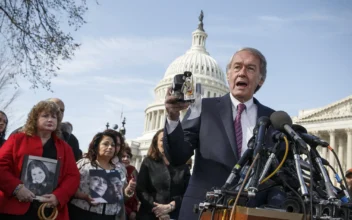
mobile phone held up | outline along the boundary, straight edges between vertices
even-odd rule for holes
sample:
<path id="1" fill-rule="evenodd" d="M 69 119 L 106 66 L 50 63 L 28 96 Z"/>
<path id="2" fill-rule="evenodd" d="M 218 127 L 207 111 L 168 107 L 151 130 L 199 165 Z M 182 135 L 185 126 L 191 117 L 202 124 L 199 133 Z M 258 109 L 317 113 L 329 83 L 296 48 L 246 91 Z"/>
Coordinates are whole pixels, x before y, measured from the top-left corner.
<path id="1" fill-rule="evenodd" d="M 186 71 L 182 74 L 178 74 L 174 76 L 172 91 L 172 95 L 178 97 L 179 102 L 188 102 L 192 103 L 194 102 L 196 97 L 195 94 L 195 89 L 193 76 L 191 72 L 190 71 Z"/>

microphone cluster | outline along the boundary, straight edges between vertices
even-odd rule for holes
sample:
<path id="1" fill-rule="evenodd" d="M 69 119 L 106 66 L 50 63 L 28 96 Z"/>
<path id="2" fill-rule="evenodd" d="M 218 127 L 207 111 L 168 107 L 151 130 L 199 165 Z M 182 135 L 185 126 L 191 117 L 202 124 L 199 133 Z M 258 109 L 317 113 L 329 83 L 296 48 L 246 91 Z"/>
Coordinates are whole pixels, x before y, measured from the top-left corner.
<path id="1" fill-rule="evenodd" d="M 351 198 L 347 190 L 347 186 L 341 166 L 339 167 L 342 175 L 343 181 L 338 174 L 325 158 L 321 157 L 317 149 L 319 147 L 328 148 L 340 163 L 332 147 L 330 147 L 328 142 L 316 136 L 309 134 L 303 126 L 298 125 L 294 125 L 289 115 L 283 111 L 276 111 L 269 117 L 264 116 L 259 118 L 253 132 L 254 134 L 248 143 L 248 148 L 235 165 L 225 183 L 220 189 L 214 189 L 209 195 L 217 195 L 215 200 L 207 197 L 205 203 L 201 203 L 200 207 L 204 208 L 204 204 L 207 204 L 206 208 L 219 206 L 224 207 L 236 206 L 237 200 L 239 205 L 246 206 L 251 199 L 255 199 L 259 191 L 264 191 L 276 186 L 281 186 L 284 190 L 287 196 L 286 200 L 282 202 L 281 207 L 274 207 L 289 212 L 294 212 L 303 213 L 306 219 L 308 215 L 313 219 L 352 219 L 352 207 Z M 327 171 L 328 167 L 334 170 L 336 180 L 340 184 L 339 187 L 333 185 Z M 228 201 L 233 201 L 236 196 L 235 204 Z M 267 182 L 266 186 L 262 189 L 265 182 Z M 249 178 L 242 178 L 245 176 Z"/>

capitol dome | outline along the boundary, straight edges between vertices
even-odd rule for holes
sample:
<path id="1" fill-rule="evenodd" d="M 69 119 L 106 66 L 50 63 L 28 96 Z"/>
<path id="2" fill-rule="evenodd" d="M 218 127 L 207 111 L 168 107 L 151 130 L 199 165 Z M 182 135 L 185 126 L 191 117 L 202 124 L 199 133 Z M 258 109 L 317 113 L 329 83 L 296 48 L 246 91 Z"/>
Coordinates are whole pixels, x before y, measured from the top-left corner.
<path id="1" fill-rule="evenodd" d="M 204 30 L 203 25 L 203 12 L 200 14 L 198 27 L 192 34 L 192 44 L 189 50 L 187 50 L 185 54 L 175 59 L 166 70 L 163 78 L 156 86 L 154 90 L 155 96 L 155 100 L 145 108 L 145 112 L 144 131 L 142 136 L 131 142 L 133 155 L 140 155 L 133 158 L 137 161 L 133 161 L 136 167 L 139 168 L 140 162 L 146 155 L 150 145 L 152 138 L 156 131 L 164 127 L 166 114 L 164 103 L 167 90 L 172 84 L 174 76 L 177 74 L 182 74 L 186 71 L 191 71 L 193 75 L 194 80 L 202 85 L 202 97 L 217 97 L 225 95 L 229 91 L 224 74 L 215 59 L 210 56 L 205 47 L 206 43 L 207 34 Z"/>
<path id="2" fill-rule="evenodd" d="M 170 64 L 165 73 L 164 78 L 172 77 L 176 74 L 181 74 L 185 71 L 191 71 L 194 75 L 201 76 L 209 76 L 206 78 L 211 78 L 222 83 L 227 84 L 224 80 L 224 75 L 221 69 L 214 58 L 212 58 L 206 50 L 205 45 L 207 34 L 203 31 L 198 29 L 192 33 L 193 37 L 192 42 L 192 47 L 183 55 L 177 58 Z"/>

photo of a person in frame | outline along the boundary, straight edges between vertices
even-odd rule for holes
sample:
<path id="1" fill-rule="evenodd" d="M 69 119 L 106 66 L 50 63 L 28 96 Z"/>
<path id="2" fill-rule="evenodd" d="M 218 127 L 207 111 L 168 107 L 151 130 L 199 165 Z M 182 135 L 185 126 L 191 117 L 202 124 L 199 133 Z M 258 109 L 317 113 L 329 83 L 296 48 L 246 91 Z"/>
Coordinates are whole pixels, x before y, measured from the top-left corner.
<path id="1" fill-rule="evenodd" d="M 109 186 L 111 185 L 107 178 L 107 174 L 105 170 L 90 170 L 89 173 L 90 177 L 90 181 L 89 185 L 90 189 L 90 197 L 94 199 L 93 203 L 111 203 L 111 194 L 112 194 L 110 189 L 109 191 Z"/>
<path id="2" fill-rule="evenodd" d="M 121 180 L 120 176 L 118 172 L 111 172 L 107 174 L 110 185 L 111 185 L 110 190 L 110 196 L 112 201 L 115 202 L 119 202 L 123 200 L 123 183 Z"/>
<path id="3" fill-rule="evenodd" d="M 51 193 L 53 191 L 54 185 L 53 187 L 54 181 L 54 173 L 50 172 L 47 166 L 42 161 L 38 160 L 34 160 L 30 161 L 27 167 L 27 180 L 25 184 L 27 188 L 37 196 L 41 196 L 42 195 Z"/>

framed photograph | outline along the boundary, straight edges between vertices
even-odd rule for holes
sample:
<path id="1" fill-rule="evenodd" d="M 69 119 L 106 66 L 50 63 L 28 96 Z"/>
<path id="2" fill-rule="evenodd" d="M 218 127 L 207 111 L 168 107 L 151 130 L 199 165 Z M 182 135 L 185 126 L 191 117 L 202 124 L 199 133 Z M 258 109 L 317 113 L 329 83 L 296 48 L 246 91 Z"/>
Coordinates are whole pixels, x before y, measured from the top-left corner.
<path id="1" fill-rule="evenodd" d="M 119 172 L 114 170 L 107 172 L 104 170 L 91 169 L 89 172 L 89 180 L 90 196 L 94 199 L 93 203 L 111 203 L 109 204 L 116 203 L 123 200 L 123 182 L 121 181 L 121 177 Z"/>
<path id="2" fill-rule="evenodd" d="M 57 186 L 60 167 L 59 161 L 52 159 L 35 156 L 27 155 L 24 158 L 22 167 L 21 176 L 21 180 L 24 184 L 27 189 L 28 189 L 36 195 L 36 199 L 40 200 L 41 196 L 45 194 L 49 194 L 53 192 L 53 191 Z"/>

